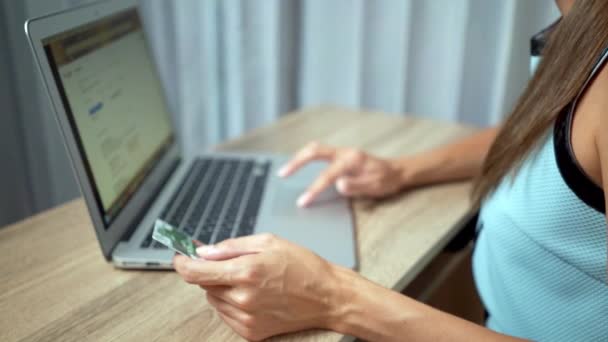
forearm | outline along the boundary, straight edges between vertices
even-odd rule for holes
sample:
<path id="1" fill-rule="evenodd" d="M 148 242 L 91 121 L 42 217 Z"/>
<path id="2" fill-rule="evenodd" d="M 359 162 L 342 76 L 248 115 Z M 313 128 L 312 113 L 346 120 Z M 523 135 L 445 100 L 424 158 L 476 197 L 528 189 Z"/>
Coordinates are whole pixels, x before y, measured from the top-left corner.
<path id="1" fill-rule="evenodd" d="M 519 339 L 499 334 L 490 330 L 459 318 L 440 311 L 393 291 L 388 290 L 378 285 L 364 279 L 351 270 L 337 268 L 338 289 L 337 300 L 341 309 L 337 311 L 337 316 L 331 323 L 330 328 L 341 333 L 372 341 L 488 341 L 515 341 Z"/>
<path id="2" fill-rule="evenodd" d="M 498 131 L 497 126 L 480 132 L 455 142 L 432 150 L 421 154 L 401 158 L 394 160 L 395 165 L 402 170 L 402 174 L 401 181 L 404 187 L 420 186 L 430 184 L 468 179 L 475 176 L 481 168 L 486 155 L 496 136 Z"/>

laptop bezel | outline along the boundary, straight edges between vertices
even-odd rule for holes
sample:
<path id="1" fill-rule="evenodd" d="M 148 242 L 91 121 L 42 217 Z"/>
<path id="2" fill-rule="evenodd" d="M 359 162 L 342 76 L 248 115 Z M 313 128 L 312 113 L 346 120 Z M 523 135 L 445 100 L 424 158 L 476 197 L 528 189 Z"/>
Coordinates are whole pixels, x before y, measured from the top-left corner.
<path id="1" fill-rule="evenodd" d="M 108 0 L 78 7 L 73 9 L 28 20 L 25 24 L 25 29 L 35 61 L 41 74 L 44 85 L 72 165 L 73 170 L 85 201 L 104 257 L 110 261 L 113 248 L 137 225 L 181 158 L 181 150 L 179 146 L 174 123 L 170 122 L 174 139 L 125 206 L 106 228 L 103 217 L 104 213 L 100 209 L 97 202 L 93 180 L 89 178 L 86 168 L 86 160 L 79 150 L 77 133 L 73 131 L 48 59 L 43 44 L 43 40 L 86 24 L 121 12 L 134 9 L 139 13 L 136 0 Z M 153 56 L 150 50 L 150 57 L 154 60 Z"/>

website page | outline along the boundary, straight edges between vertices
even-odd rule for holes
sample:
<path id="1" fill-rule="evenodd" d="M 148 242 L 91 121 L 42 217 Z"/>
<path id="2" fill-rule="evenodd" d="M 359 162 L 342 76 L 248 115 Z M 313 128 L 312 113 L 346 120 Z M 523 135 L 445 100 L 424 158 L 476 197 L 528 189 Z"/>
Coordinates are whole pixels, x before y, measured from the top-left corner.
<path id="1" fill-rule="evenodd" d="M 157 160 L 159 151 L 172 139 L 172 130 L 161 87 L 145 41 L 144 33 L 137 17 L 126 16 L 120 20 L 115 20 L 61 38 L 49 44 L 71 111 L 103 208 L 109 219 L 122 207 L 141 182 L 153 162 Z"/>

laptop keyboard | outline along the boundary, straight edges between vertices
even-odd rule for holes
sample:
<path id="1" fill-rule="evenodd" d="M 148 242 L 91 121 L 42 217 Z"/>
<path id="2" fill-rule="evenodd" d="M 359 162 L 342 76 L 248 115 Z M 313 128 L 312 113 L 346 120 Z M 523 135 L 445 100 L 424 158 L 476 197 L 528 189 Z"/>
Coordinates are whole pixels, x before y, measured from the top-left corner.
<path id="1" fill-rule="evenodd" d="M 252 159 L 204 158 L 195 160 L 183 181 L 159 217 L 193 238 L 198 240 L 205 244 L 217 243 L 229 238 L 253 234 L 254 229 L 271 165 L 269 161 L 262 162 Z M 167 247 L 152 239 L 153 227 L 140 245 L 144 248 L 156 248 L 163 249 Z"/>

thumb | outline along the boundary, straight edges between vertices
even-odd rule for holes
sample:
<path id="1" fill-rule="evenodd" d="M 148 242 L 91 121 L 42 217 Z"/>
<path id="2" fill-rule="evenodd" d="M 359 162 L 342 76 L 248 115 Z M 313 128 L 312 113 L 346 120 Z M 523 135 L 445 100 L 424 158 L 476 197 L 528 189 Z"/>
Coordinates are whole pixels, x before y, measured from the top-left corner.
<path id="1" fill-rule="evenodd" d="M 197 250 L 198 255 L 207 260 L 220 261 L 234 258 L 245 255 L 259 253 L 261 250 L 260 235 L 253 235 L 244 237 L 225 240 L 215 245 L 206 245 L 198 247 Z"/>

